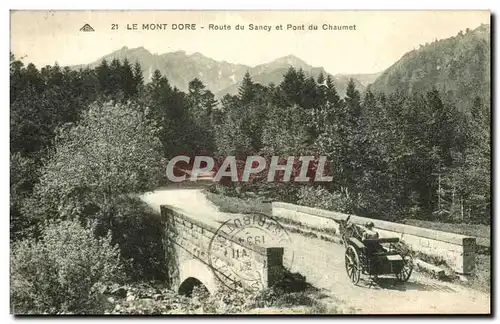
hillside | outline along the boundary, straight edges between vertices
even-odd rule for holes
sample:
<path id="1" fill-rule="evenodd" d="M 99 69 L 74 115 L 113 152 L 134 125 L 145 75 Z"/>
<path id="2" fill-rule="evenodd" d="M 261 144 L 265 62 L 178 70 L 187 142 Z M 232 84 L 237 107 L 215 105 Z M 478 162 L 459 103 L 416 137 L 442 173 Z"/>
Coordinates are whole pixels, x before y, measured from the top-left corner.
<path id="1" fill-rule="evenodd" d="M 378 77 L 371 87 L 374 91 L 388 93 L 399 91 L 410 94 L 417 92 L 430 90 L 433 86 L 441 92 L 454 100 L 461 107 L 467 106 L 475 96 L 480 96 L 484 102 L 490 102 L 490 89 L 491 85 L 490 66 L 490 25 L 483 25 L 473 30 L 460 31 L 457 36 L 437 41 L 430 44 L 420 45 L 420 48 L 407 53 L 398 61 Z"/>
<path id="2" fill-rule="evenodd" d="M 273 83 L 278 85 L 281 81 L 284 73 L 292 66 L 297 69 L 302 68 L 307 76 L 317 77 L 321 73 L 328 74 L 323 67 L 314 67 L 309 65 L 301 59 L 291 55 L 279 58 L 273 61 L 253 67 L 240 64 L 234 64 L 223 61 L 217 61 L 198 53 L 188 55 L 185 51 L 180 51 L 162 54 L 153 54 L 142 47 L 131 49 L 124 47 L 91 63 L 71 67 L 75 69 L 88 67 L 94 68 L 100 64 L 103 59 L 110 61 L 116 58 L 122 61 L 126 58 L 132 63 L 139 62 L 143 68 L 145 81 L 149 81 L 154 70 L 158 69 L 169 81 L 172 85 L 183 91 L 188 91 L 188 82 L 198 77 L 219 99 L 226 94 L 236 94 L 245 74 L 248 70 L 254 81 L 266 85 Z M 332 76 L 339 92 L 343 96 L 349 80 L 346 76 Z M 356 84 L 361 92 L 365 88 L 361 82 L 355 80 Z"/>
<path id="3" fill-rule="evenodd" d="M 377 72 L 379 73 L 363 74 L 338 74 L 334 76 L 338 79 L 345 79 L 349 80 L 351 78 L 360 82 L 360 84 L 364 87 L 366 87 L 374 82 L 382 73 L 383 72 Z"/>
<path id="4" fill-rule="evenodd" d="M 131 49 L 124 47 L 121 49 L 104 56 L 94 62 L 84 65 L 74 66 L 73 68 L 78 69 L 82 67 L 86 67 L 95 68 L 104 60 L 110 61 L 116 58 L 122 61 L 126 58 L 132 63 L 137 62 L 141 64 L 144 74 L 145 81 L 148 82 L 156 68 L 165 76 L 166 76 L 171 84 L 183 91 L 187 91 L 189 81 L 198 78 L 204 82 L 212 92 L 217 92 L 234 84 L 235 80 L 242 79 L 248 68 L 247 66 L 216 61 L 204 56 L 198 52 L 188 56 L 184 51 L 171 52 L 159 55 L 150 52 L 142 47 Z"/>
<path id="5" fill-rule="evenodd" d="M 283 61 L 279 59 L 269 64 L 257 66 L 249 70 L 253 80 L 258 83 L 267 85 L 271 83 L 278 84 L 282 81 L 284 75 L 291 66 L 302 69 L 307 78 L 311 76 L 316 79 L 322 72 L 324 76 L 330 75 L 334 80 L 338 93 L 342 96 L 344 96 L 350 78 L 340 75 L 334 76 L 325 71 L 325 69 L 321 67 L 313 67 L 306 64 L 301 64 L 296 57 L 292 62 L 296 64 L 288 63 L 290 64 L 272 64 L 278 61 Z M 240 81 L 217 93 L 216 96 L 220 98 L 227 94 L 236 94 L 242 82 Z M 366 87 L 357 79 L 353 78 L 358 90 L 363 91 Z M 270 68 L 269 65 L 275 65 Z"/>

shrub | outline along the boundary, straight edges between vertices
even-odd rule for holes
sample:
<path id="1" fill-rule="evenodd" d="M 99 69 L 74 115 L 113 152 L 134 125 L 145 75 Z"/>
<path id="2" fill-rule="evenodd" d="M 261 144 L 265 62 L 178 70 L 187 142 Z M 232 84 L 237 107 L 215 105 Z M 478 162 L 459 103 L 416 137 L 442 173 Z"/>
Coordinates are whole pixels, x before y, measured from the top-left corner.
<path id="1" fill-rule="evenodd" d="M 269 203 L 265 203 L 254 198 L 244 199 L 236 197 L 232 197 L 221 194 L 216 194 L 206 191 L 205 195 L 209 201 L 218 206 L 221 212 L 230 213 L 242 213 L 247 214 L 258 213 L 271 214 L 271 207 Z"/>
<path id="2" fill-rule="evenodd" d="M 138 198 L 127 196 L 116 198 L 108 208 L 102 209 L 93 217 L 98 221 L 97 232 L 101 237 L 110 231 L 112 235 L 112 243 L 119 246 L 121 256 L 123 260 L 125 273 L 129 279 L 135 281 L 160 280 L 165 279 L 167 268 L 165 261 L 165 253 L 163 242 L 164 227 L 160 216 Z"/>
<path id="3" fill-rule="evenodd" d="M 109 103 L 103 105 L 93 104 L 85 111 L 77 124 L 68 124 L 59 128 L 54 143 L 54 148 L 48 156 L 41 170 L 40 181 L 35 185 L 32 196 L 23 207 L 23 212 L 28 215 L 33 215 L 39 219 L 69 219 L 86 214 L 87 210 L 95 207 L 106 208 L 111 200 L 125 193 L 143 192 L 156 188 L 160 181 L 163 170 L 161 166 L 161 144 L 157 136 L 158 130 L 141 111 L 132 105 L 114 105 Z"/>
<path id="4" fill-rule="evenodd" d="M 26 157 L 19 153 L 14 153 L 10 155 L 10 224 L 11 241 L 22 239 L 28 237 L 31 233 L 33 220 L 30 214 L 22 213 L 21 208 L 24 200 L 31 195 L 32 189 L 38 178 L 38 174 L 37 165 L 34 159 Z"/>
<path id="5" fill-rule="evenodd" d="M 111 235 L 97 240 L 94 235 L 94 228 L 89 227 L 85 228 L 75 221 L 62 221 L 48 225 L 42 232 L 40 240 L 36 242 L 26 240 L 18 242 L 13 246 L 11 254 L 11 306 L 13 314 L 68 313 L 86 314 L 102 312 L 100 298 L 100 292 L 104 285 L 113 281 L 121 281 L 123 274 L 118 247 L 111 245 Z"/>
<path id="6" fill-rule="evenodd" d="M 335 211 L 342 212 L 349 212 L 351 204 L 348 198 L 343 197 L 340 193 L 333 193 L 329 192 L 326 188 L 319 186 L 314 187 L 308 186 L 300 187 L 299 196 L 297 203 L 301 205 Z"/>
<path id="7" fill-rule="evenodd" d="M 249 191 L 253 190 L 254 192 L 258 193 L 258 195 L 267 200 L 278 201 L 290 203 L 296 203 L 298 197 L 300 185 L 295 184 L 292 182 L 268 182 L 263 183 L 259 183 L 249 187 L 245 190 Z"/>

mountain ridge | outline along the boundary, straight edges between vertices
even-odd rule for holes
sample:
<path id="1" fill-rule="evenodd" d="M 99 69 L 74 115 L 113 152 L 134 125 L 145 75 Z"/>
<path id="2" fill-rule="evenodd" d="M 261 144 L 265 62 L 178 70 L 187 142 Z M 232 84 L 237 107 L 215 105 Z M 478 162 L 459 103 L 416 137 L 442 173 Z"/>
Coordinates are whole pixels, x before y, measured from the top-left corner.
<path id="1" fill-rule="evenodd" d="M 372 91 L 387 93 L 401 92 L 408 95 L 425 92 L 434 88 L 459 105 L 465 107 L 471 104 L 472 99 L 478 96 L 485 102 L 490 102 L 491 84 L 491 65 L 490 61 L 491 51 L 491 33 L 489 24 L 483 24 L 476 28 L 461 31 L 455 36 L 439 40 L 422 45 L 417 49 L 407 52 L 397 61 L 383 72 L 369 87 Z"/>
<path id="2" fill-rule="evenodd" d="M 145 82 L 149 82 L 153 71 L 157 69 L 167 78 L 172 85 L 183 91 L 187 91 L 189 82 L 195 78 L 200 79 L 210 91 L 214 93 L 219 99 L 228 94 L 235 95 L 247 70 L 254 81 L 266 85 L 273 83 L 278 85 L 281 81 L 284 73 L 291 67 L 303 70 L 306 77 L 311 76 L 315 78 L 321 73 L 332 77 L 340 95 L 343 96 L 347 87 L 348 79 L 339 74 L 335 75 L 329 73 L 322 67 L 314 67 L 295 55 L 287 55 L 265 63 L 253 66 L 216 60 L 206 56 L 199 52 L 189 54 L 185 51 L 181 50 L 161 54 L 153 53 L 143 47 L 130 48 L 125 46 L 110 53 L 91 63 L 72 66 L 71 68 L 76 69 L 89 67 L 94 68 L 104 60 L 109 61 L 116 59 L 123 61 L 126 57 L 132 65 L 138 61 L 143 70 Z M 363 83 L 354 78 L 358 90 L 362 91 L 366 88 Z"/>

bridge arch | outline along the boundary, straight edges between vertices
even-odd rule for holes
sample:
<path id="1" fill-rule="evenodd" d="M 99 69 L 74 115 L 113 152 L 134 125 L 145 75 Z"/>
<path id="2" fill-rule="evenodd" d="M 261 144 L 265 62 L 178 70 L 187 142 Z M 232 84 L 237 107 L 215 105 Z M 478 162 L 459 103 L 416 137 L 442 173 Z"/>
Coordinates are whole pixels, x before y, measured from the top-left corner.
<path id="1" fill-rule="evenodd" d="M 196 278 L 192 277 L 190 277 L 183 281 L 179 287 L 178 292 L 181 295 L 188 296 L 186 297 L 191 297 L 194 289 L 195 287 L 200 286 L 206 288 L 206 287 L 201 281 Z"/>
<path id="2" fill-rule="evenodd" d="M 190 260 L 185 260 L 179 265 L 180 283 L 178 293 L 188 295 L 192 292 L 192 290 L 196 285 L 203 284 L 210 294 L 216 293 L 217 287 L 217 281 L 211 269 L 204 263 L 196 259 L 188 259 Z"/>
<path id="3" fill-rule="evenodd" d="M 250 244 L 240 238 L 232 237 L 215 227 L 204 223 L 195 218 L 201 215 L 188 215 L 186 211 L 171 206 L 161 205 L 161 214 L 165 221 L 165 251 L 170 256 L 168 265 L 171 272 L 169 276 L 170 286 L 181 293 L 189 294 L 193 287 L 199 283 L 203 284 L 211 295 L 218 291 L 225 283 L 220 280 L 242 271 L 250 277 L 237 283 L 243 288 L 255 291 L 255 283 L 260 283 L 261 288 L 270 287 L 281 280 L 284 274 L 283 261 L 284 247 L 266 247 L 256 244 Z M 219 237 L 224 244 L 224 251 L 217 249 L 213 250 L 212 243 L 215 237 Z M 217 270 L 211 267 L 211 252 L 214 252 L 218 265 Z M 227 251 L 233 251 L 233 253 L 224 253 Z"/>

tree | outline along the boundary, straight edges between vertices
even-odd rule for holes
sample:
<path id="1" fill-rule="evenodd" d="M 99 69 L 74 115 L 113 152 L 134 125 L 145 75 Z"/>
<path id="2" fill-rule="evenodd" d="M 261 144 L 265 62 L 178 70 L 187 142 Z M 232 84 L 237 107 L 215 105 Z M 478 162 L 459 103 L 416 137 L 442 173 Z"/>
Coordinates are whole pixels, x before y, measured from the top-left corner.
<path id="1" fill-rule="evenodd" d="M 287 156 L 304 153 L 307 149 L 310 138 L 309 131 L 310 121 L 310 117 L 303 108 L 295 104 L 287 107 L 273 106 L 271 107 L 268 115 L 269 117 L 264 126 L 262 137 L 263 146 L 265 151 L 278 155 Z"/>
<path id="2" fill-rule="evenodd" d="M 93 314 L 105 312 L 104 304 L 100 298 L 100 293 L 105 286 L 113 282 L 118 284 L 123 283 L 124 276 L 118 248 L 112 245 L 110 234 L 103 238 L 94 238 L 94 228 L 81 226 L 78 222 L 73 221 L 54 222 L 44 229 L 40 240 L 36 241 L 25 240 L 17 243 L 12 246 L 10 274 L 12 312 L 17 315 L 38 314 Z"/>
<path id="3" fill-rule="evenodd" d="M 195 118 L 200 118 L 206 116 L 206 114 L 203 110 L 203 96 L 205 89 L 204 84 L 197 78 L 196 78 L 189 82 L 188 87 L 188 94 L 187 98 L 189 102 L 189 106 L 188 108 L 191 112 Z"/>
<path id="4" fill-rule="evenodd" d="M 18 96 L 18 93 L 25 87 L 23 78 L 24 66 L 23 62 L 15 58 L 14 54 L 10 52 L 10 103 L 15 102 Z"/>
<path id="5" fill-rule="evenodd" d="M 133 75 L 135 83 L 136 88 L 139 87 L 143 86 L 144 82 L 143 70 L 139 62 L 137 61 L 136 61 L 133 68 Z"/>
<path id="6" fill-rule="evenodd" d="M 106 210 L 118 196 L 123 194 L 141 192 L 153 189 L 158 185 L 162 172 L 160 168 L 161 148 L 157 135 L 158 131 L 145 117 L 141 111 L 129 105 L 109 104 L 93 105 L 83 115 L 82 119 L 75 125 L 68 125 L 60 129 L 54 150 L 43 169 L 41 178 L 34 191 L 34 203 L 27 205 L 28 211 L 42 218 L 72 218 L 85 216 L 98 210 Z M 38 211 L 29 210 L 32 208 Z"/>
<path id="7" fill-rule="evenodd" d="M 351 78 L 349 81 L 346 91 L 346 95 L 344 99 L 346 104 L 346 108 L 349 118 L 350 125 L 355 127 L 357 124 L 361 115 L 361 96 L 359 92 L 355 86 L 354 80 Z"/>
<path id="8" fill-rule="evenodd" d="M 124 100 L 128 100 L 134 97 L 137 92 L 137 88 L 136 77 L 128 60 L 129 59 L 124 59 L 124 60 L 120 69 L 120 73 L 119 73 L 121 80 L 121 89 L 124 93 Z"/>
<path id="9" fill-rule="evenodd" d="M 242 104 L 247 104 L 253 101 L 255 97 L 254 84 L 248 71 L 247 71 L 244 76 L 242 83 L 242 84 L 239 88 L 238 92 L 238 96 Z"/>
<path id="10" fill-rule="evenodd" d="M 107 94 L 109 93 L 111 88 L 110 84 L 111 82 L 110 75 L 111 71 L 107 61 L 103 59 L 100 65 L 96 68 L 97 76 L 99 83 L 100 88 L 103 93 Z"/>
<path id="11" fill-rule="evenodd" d="M 163 147 L 164 157 L 169 158 L 181 154 L 195 154 L 201 147 L 205 146 L 205 142 L 209 136 L 201 131 L 194 116 L 196 108 L 191 109 L 191 105 L 190 96 L 176 89 L 171 87 L 167 79 L 161 75 L 157 69 L 153 74 L 152 82 L 146 85 L 143 103 L 148 109 L 148 118 L 158 125 L 160 129 L 158 135 Z M 204 121 L 209 121 L 207 117 Z"/>
<path id="12" fill-rule="evenodd" d="M 301 104 L 302 97 L 303 85 L 305 81 L 305 78 L 302 70 L 298 71 L 294 68 L 290 67 L 284 75 L 282 81 L 279 86 L 282 91 L 281 99 L 286 100 L 286 104 Z"/>
<path id="13" fill-rule="evenodd" d="M 204 85 L 199 79 L 195 78 L 189 84 L 189 89 L 187 97 L 187 103 L 190 114 L 189 118 L 193 121 L 191 132 L 192 132 L 197 143 L 196 147 L 196 151 L 211 152 L 214 150 L 214 131 L 212 125 L 211 115 L 216 105 L 216 101 L 213 94 L 208 90 L 206 89 Z"/>
<path id="14" fill-rule="evenodd" d="M 241 112 L 239 115 L 236 111 L 232 111 L 226 115 L 221 125 L 216 126 L 216 143 L 218 152 L 225 156 L 235 156 L 238 158 L 244 157 L 253 151 L 252 145 L 252 141 L 249 135 L 244 131 L 245 127 L 244 123 L 245 119 L 241 117 Z"/>
<path id="15" fill-rule="evenodd" d="M 34 160 L 26 157 L 17 152 L 10 155 L 10 226 L 11 240 L 15 241 L 26 237 L 30 235 L 29 230 L 33 224 L 30 216 L 22 213 L 21 210 L 24 200 L 30 196 L 34 186 L 38 179 L 38 171 L 37 166 Z"/>
<path id="16" fill-rule="evenodd" d="M 328 74 L 326 81 L 326 85 L 327 89 L 326 94 L 326 98 L 332 110 L 333 109 L 338 108 L 340 105 L 340 98 L 338 95 L 335 84 L 332 77 Z"/>
<path id="17" fill-rule="evenodd" d="M 455 112 L 455 126 L 454 145 L 450 148 L 452 160 L 451 165 L 443 168 L 439 178 L 439 184 L 437 192 L 438 202 L 435 212 L 443 217 L 447 221 L 489 224 L 491 213 L 491 151 L 489 114 L 478 95 L 473 101 L 470 115 L 465 115 Z"/>
<path id="18" fill-rule="evenodd" d="M 207 117 L 211 117 L 212 114 L 217 105 L 217 101 L 215 98 L 214 94 L 210 91 L 206 90 L 203 94 L 202 97 L 204 112 L 205 110 Z"/>
<path id="19" fill-rule="evenodd" d="M 319 109 L 320 101 L 321 97 L 316 82 L 312 76 L 305 80 L 303 87 L 301 102 L 301 106 L 305 109 L 312 109 L 317 110 Z"/>
<path id="20" fill-rule="evenodd" d="M 318 76 L 317 81 L 318 85 L 323 85 L 325 81 L 325 80 L 322 70 Z"/>
<path id="21" fill-rule="evenodd" d="M 161 82 L 163 79 L 161 73 L 158 69 L 155 69 L 151 78 L 151 84 L 154 86 L 159 86 Z"/>

